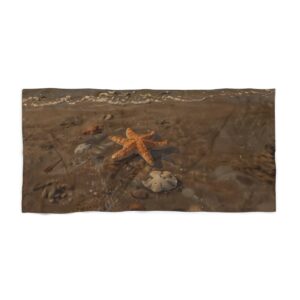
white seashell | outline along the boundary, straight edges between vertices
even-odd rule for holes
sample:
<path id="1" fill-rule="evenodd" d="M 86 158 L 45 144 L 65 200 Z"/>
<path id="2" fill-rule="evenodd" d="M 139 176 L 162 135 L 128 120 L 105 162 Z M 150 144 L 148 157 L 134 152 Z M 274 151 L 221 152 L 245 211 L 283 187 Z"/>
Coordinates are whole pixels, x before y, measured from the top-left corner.
<path id="1" fill-rule="evenodd" d="M 90 144 L 86 144 L 84 143 L 79 145 L 75 148 L 74 152 L 75 154 L 79 154 L 83 153 L 83 152 L 91 147 L 91 146 Z"/>
<path id="2" fill-rule="evenodd" d="M 167 171 L 154 171 L 150 172 L 149 177 L 148 179 L 142 182 L 144 186 L 153 192 L 158 193 L 158 192 L 169 191 L 173 189 L 177 186 L 177 180 L 176 178 L 171 172 Z"/>

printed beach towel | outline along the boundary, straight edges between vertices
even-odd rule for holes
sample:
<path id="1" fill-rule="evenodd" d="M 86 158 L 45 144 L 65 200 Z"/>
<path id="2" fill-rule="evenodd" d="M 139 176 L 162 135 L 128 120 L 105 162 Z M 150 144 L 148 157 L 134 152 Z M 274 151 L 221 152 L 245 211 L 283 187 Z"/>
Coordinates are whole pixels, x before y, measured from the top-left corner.
<path id="1" fill-rule="evenodd" d="M 23 151 L 24 155 L 22 212 L 63 213 L 82 211 L 105 211 L 154 210 L 238 212 L 253 211 L 275 211 L 275 159 L 274 106 L 275 90 L 241 89 L 198 90 L 132 90 L 58 89 L 28 89 L 23 91 L 22 103 L 23 109 Z"/>

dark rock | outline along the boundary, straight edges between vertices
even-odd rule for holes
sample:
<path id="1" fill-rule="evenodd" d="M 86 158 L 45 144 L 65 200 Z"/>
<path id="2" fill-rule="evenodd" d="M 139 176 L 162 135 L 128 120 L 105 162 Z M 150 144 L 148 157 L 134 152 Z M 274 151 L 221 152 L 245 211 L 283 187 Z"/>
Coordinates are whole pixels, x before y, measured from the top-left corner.
<path id="1" fill-rule="evenodd" d="M 163 125 L 170 124 L 170 122 L 166 120 L 163 120 L 159 122 L 161 123 L 159 124 Z"/>

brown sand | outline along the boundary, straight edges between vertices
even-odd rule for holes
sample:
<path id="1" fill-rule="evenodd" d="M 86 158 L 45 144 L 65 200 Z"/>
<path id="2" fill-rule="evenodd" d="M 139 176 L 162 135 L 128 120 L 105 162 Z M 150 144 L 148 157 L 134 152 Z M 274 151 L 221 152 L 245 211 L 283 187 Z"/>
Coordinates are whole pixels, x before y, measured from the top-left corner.
<path id="1" fill-rule="evenodd" d="M 166 210 L 193 211 L 275 211 L 275 167 L 274 154 L 275 150 L 274 123 L 274 90 L 252 90 L 180 91 L 120 91 L 102 95 L 103 103 L 89 101 L 88 97 L 97 96 L 100 90 L 65 90 L 44 89 L 40 90 L 24 90 L 23 97 L 24 178 L 22 212 L 54 212 L 58 213 L 79 211 Z M 110 156 L 121 147 L 107 139 L 107 135 L 116 135 L 125 136 L 125 130 L 129 127 L 141 133 L 151 130 L 157 131 L 156 139 L 167 139 L 170 145 L 168 149 L 152 151 L 156 166 L 150 167 L 138 154 L 115 163 Z M 141 182 L 152 170 L 169 170 L 178 180 L 178 187 L 168 192 L 154 193 L 146 189 Z M 102 129 L 93 135 L 83 135 L 84 129 L 97 125 Z M 89 148 L 75 155 L 74 151 L 79 144 L 86 144 Z M 113 104 L 104 101 L 106 97 L 117 103 L 124 98 L 126 104 Z M 66 102 L 48 105 L 69 94 Z M 147 100 L 145 104 L 131 104 L 140 99 Z M 87 99 L 79 102 L 87 94 Z M 74 99 L 74 104 L 66 103 Z"/>

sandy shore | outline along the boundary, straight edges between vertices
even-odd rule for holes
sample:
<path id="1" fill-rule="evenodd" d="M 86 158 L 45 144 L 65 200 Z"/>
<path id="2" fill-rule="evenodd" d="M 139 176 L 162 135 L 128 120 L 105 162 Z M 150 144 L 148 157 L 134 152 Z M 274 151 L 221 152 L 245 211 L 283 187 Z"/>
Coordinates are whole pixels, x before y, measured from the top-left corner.
<path id="1" fill-rule="evenodd" d="M 24 180 L 23 185 L 23 201 L 22 208 L 24 212 L 68 212 L 94 210 L 99 211 L 150 210 L 207 211 L 275 211 L 275 167 L 274 154 L 275 150 L 274 123 L 274 90 L 227 90 L 205 91 L 129 91 L 63 90 L 41 89 L 23 91 Z M 108 139 L 109 135 L 125 136 L 125 130 L 130 127 L 140 134 L 152 130 L 156 131 L 155 140 L 167 139 L 170 147 L 152 152 L 155 162 L 155 166 L 150 166 L 138 155 L 133 155 L 121 161 L 113 161 L 110 156 L 121 147 Z M 152 170 L 169 170 L 178 180 L 177 187 L 167 192 L 155 193 L 146 188 L 142 183 Z M 99 129 L 95 134 L 82 134 L 86 129 L 97 125 Z M 87 145 L 81 149 L 78 145 Z"/>

